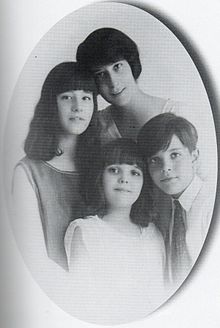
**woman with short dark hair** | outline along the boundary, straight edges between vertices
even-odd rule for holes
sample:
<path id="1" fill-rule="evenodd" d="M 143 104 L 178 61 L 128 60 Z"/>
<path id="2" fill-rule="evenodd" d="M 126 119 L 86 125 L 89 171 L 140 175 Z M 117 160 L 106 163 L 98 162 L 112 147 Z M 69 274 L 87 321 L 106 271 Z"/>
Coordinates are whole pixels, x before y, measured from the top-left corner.
<path id="1" fill-rule="evenodd" d="M 141 73 L 142 69 L 138 48 L 135 42 L 123 32 L 113 28 L 101 28 L 92 32 L 78 47 L 76 56 L 78 61 L 94 74 L 98 90 L 101 95 L 111 105 L 99 112 L 100 121 L 102 125 L 102 141 L 103 143 L 110 139 L 120 137 L 126 137 L 136 139 L 139 129 L 152 117 L 165 112 L 174 110 L 176 103 L 168 99 L 164 99 L 146 94 L 140 88 L 137 81 Z"/>

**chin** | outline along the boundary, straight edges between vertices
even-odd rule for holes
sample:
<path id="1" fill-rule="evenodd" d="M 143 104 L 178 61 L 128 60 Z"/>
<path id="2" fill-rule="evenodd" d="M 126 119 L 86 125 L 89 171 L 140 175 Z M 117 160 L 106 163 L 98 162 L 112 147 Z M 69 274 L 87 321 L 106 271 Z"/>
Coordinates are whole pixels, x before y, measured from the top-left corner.
<path id="1" fill-rule="evenodd" d="M 175 198 L 180 196 L 182 193 L 182 191 L 177 190 L 173 190 L 165 191 L 164 189 L 164 193 L 165 193 L 171 196 L 171 197 L 175 197 Z"/>

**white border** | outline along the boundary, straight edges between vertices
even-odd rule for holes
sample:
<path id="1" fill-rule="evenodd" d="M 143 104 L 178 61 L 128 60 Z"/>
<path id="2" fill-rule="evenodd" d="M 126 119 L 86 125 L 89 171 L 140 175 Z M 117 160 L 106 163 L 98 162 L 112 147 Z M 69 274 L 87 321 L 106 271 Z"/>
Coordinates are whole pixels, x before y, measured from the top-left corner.
<path id="1" fill-rule="evenodd" d="M 1 0 L 1 41 L 2 56 L 1 63 L 3 74 L 1 78 L 1 142 L 3 138 L 3 130 L 7 114 L 7 110 L 12 92 L 20 72 L 30 52 L 45 33 L 58 21 L 71 12 L 85 5 L 93 3 L 92 1 L 84 0 L 75 1 L 71 0 L 15 0 Z M 174 328 L 209 327 L 216 328 L 220 326 L 220 316 L 219 312 L 220 296 L 220 225 L 216 223 L 212 232 L 211 239 L 205 253 L 205 258 L 201 261 L 199 270 L 180 293 L 158 311 L 145 320 L 134 324 L 124 325 L 124 327 L 141 327 L 145 325 L 151 328 L 160 327 Z M 145 7 L 149 6 L 175 21 L 191 40 L 201 54 L 219 97 L 220 93 L 220 47 L 219 43 L 220 27 L 219 15 L 220 11 L 220 4 L 219 0 L 208 1 L 204 0 L 185 0 L 181 2 L 173 0 L 132 1 L 140 6 Z M 6 266 L 11 269 L 7 275 L 8 285 L 15 292 L 16 283 L 20 283 L 20 278 L 25 280 L 24 286 L 28 296 L 28 302 L 22 301 L 24 297 L 22 291 L 17 290 L 18 305 L 12 306 L 10 295 L 2 299 L 8 312 L 15 327 L 30 328 L 91 327 L 95 325 L 83 323 L 66 314 L 50 301 L 36 284 L 25 267 L 15 246 L 9 229 L 7 221 L 3 221 L 8 249 L 13 256 L 13 274 L 11 274 L 12 267 L 7 260 Z M 3 218 L 7 218 L 7 213 L 4 203 L 4 198 L 2 193 L 1 207 Z"/>

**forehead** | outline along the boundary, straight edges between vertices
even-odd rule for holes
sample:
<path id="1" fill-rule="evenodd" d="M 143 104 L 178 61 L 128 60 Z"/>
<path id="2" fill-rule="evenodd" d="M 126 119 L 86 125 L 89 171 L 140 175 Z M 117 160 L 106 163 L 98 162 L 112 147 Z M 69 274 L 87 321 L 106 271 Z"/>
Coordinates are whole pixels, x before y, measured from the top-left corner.
<path id="1" fill-rule="evenodd" d="M 161 156 L 167 153 L 169 153 L 175 150 L 181 150 L 185 151 L 189 149 L 188 148 L 184 146 L 182 142 L 180 140 L 176 135 L 173 135 L 170 142 L 169 147 L 168 145 L 167 149 L 161 150 L 157 152 L 154 156 L 158 156 L 159 155 Z"/>
<path id="2" fill-rule="evenodd" d="M 89 94 L 93 94 L 93 93 L 92 91 L 80 89 L 81 90 L 71 90 L 65 91 L 61 93 L 60 92 L 60 96 L 61 94 L 65 94 L 69 93 L 67 94 L 77 95 L 86 94 L 84 93 Z"/>
<path id="3" fill-rule="evenodd" d="M 113 164 L 109 164 L 106 168 L 114 166 L 113 167 L 121 168 L 119 169 L 124 170 L 126 170 L 137 169 L 141 171 L 142 171 L 142 169 L 138 164 L 134 164 L 118 163 L 119 164 L 115 163 Z"/>

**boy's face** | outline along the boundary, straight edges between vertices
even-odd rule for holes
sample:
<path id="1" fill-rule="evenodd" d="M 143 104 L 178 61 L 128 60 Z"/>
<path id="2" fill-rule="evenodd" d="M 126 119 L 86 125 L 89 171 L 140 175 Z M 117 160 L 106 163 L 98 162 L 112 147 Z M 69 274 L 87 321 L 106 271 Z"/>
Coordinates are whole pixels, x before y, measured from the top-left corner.
<path id="1" fill-rule="evenodd" d="M 159 189 L 160 189 L 165 193 L 174 197 L 179 197 L 190 184 L 195 174 L 195 164 L 198 157 L 198 149 L 195 150 L 190 153 L 189 148 L 185 147 L 176 135 L 173 135 L 169 147 L 165 150 L 158 151 L 157 153 L 148 160 L 148 167 L 150 175 L 153 181 Z"/>

